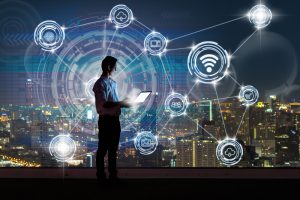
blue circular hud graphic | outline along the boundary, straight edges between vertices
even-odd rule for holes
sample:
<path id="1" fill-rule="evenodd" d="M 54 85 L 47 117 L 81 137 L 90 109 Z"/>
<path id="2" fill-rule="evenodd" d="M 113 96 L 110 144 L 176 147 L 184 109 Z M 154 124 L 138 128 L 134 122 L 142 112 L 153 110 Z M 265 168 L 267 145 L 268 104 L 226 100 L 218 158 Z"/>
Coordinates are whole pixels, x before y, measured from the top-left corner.
<path id="1" fill-rule="evenodd" d="M 173 92 L 168 96 L 167 97 L 165 103 L 165 107 L 166 111 L 169 111 L 171 116 L 180 116 L 186 114 L 186 110 L 188 106 L 188 100 L 187 96 L 183 96 L 182 94 Z"/>
<path id="2" fill-rule="evenodd" d="M 124 28 L 128 26 L 129 26 L 133 19 L 133 14 L 131 10 L 125 5 L 119 4 L 121 5 L 115 5 L 117 6 L 113 7 L 110 13 L 110 15 L 109 20 L 115 24 L 117 28 Z"/>
<path id="3" fill-rule="evenodd" d="M 144 46 L 146 51 L 150 53 L 152 55 L 160 55 L 166 51 L 167 44 L 167 40 L 161 33 L 155 32 L 151 32 L 151 33 L 147 35 L 144 41 Z"/>
<path id="4" fill-rule="evenodd" d="M 243 86 L 240 91 L 239 96 L 240 101 L 244 104 L 243 105 L 249 106 L 255 104 L 257 101 L 259 97 L 259 95 L 258 90 L 254 87 L 249 85 L 247 86 Z"/>
<path id="5" fill-rule="evenodd" d="M 208 42 L 203 42 L 195 46 L 191 51 L 188 57 L 187 63 L 190 74 L 194 75 L 198 78 L 200 82 L 204 83 L 209 84 L 219 81 L 224 77 L 226 72 L 230 65 L 230 60 L 226 50 L 225 50 L 219 45 L 215 42 L 207 41 Z"/>
<path id="6" fill-rule="evenodd" d="M 138 133 L 137 137 L 134 139 L 134 143 L 136 150 L 138 150 L 140 154 L 145 155 L 149 155 L 155 152 L 156 148 L 157 148 L 158 144 L 157 136 L 153 135 L 150 131 L 144 131 L 139 133 Z"/>
<path id="7" fill-rule="evenodd" d="M 37 45 L 41 46 L 42 49 L 46 51 L 52 51 L 56 50 L 61 47 L 65 38 L 65 33 L 61 26 L 57 23 L 56 22 L 51 20 L 47 20 L 39 24 L 36 28 L 34 34 L 34 40 Z"/>
<path id="8" fill-rule="evenodd" d="M 223 140 L 217 145 L 216 154 L 217 157 L 220 162 L 225 165 L 228 166 L 237 165 L 235 164 L 239 163 L 242 158 L 243 154 L 243 149 L 241 144 L 234 139 L 233 139 L 228 138 Z"/>
<path id="9" fill-rule="evenodd" d="M 41 60 L 38 71 L 44 73 L 37 73 L 33 79 L 39 80 L 42 85 L 48 85 L 48 87 L 41 87 L 37 92 L 39 101 L 45 103 L 54 101 L 63 116 L 71 117 L 75 122 L 73 125 L 90 134 L 95 134 L 95 128 L 96 124 L 86 124 L 83 119 L 91 109 L 94 121 L 97 120 L 97 113 L 94 107 L 94 94 L 92 87 L 101 74 L 101 61 L 107 55 L 111 55 L 118 58 L 118 64 L 117 69 L 112 78 L 117 81 L 119 96 L 121 100 L 129 96 L 133 97 L 138 95 L 140 91 L 150 90 L 154 94 L 159 91 L 159 97 L 151 96 L 147 102 L 133 109 L 123 111 L 121 118 L 122 127 L 125 129 L 130 128 L 136 129 L 134 122 L 140 120 L 154 105 L 164 101 L 165 96 L 168 92 L 168 85 L 163 77 L 164 76 L 162 64 L 167 59 L 163 57 L 152 57 L 147 55 L 143 50 L 143 41 L 149 31 L 143 27 L 136 24 L 132 24 L 125 29 L 115 29 L 113 25 L 109 23 L 105 19 L 96 18 L 82 19 L 74 24 L 78 25 L 70 24 L 70 28 L 66 27 L 67 36 L 64 48 L 61 48 L 53 53 L 44 52 L 45 57 Z M 48 42 L 52 39 L 51 35 L 48 35 Z M 157 107 L 157 113 L 163 108 Z M 80 23 L 89 24 L 81 27 Z M 46 73 L 49 77 L 41 76 Z M 83 34 L 77 34 L 83 32 Z"/>

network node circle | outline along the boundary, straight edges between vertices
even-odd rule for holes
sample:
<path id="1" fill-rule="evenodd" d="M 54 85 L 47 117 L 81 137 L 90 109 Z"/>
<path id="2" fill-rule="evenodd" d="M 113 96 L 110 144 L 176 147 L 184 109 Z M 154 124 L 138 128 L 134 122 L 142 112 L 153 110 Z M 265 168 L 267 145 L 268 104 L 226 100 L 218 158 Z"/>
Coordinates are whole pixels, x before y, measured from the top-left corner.
<path id="1" fill-rule="evenodd" d="M 144 46 L 145 50 L 151 54 L 152 55 L 160 55 L 166 51 L 167 44 L 167 40 L 161 33 L 157 32 L 151 32 L 151 33 L 147 35 L 144 41 Z"/>
<path id="2" fill-rule="evenodd" d="M 258 91 L 255 87 L 249 85 L 247 86 L 243 86 L 240 91 L 239 94 L 239 100 L 244 104 L 242 105 L 249 106 L 255 104 L 258 100 L 259 96 L 259 92 Z"/>
<path id="3" fill-rule="evenodd" d="M 138 134 L 136 138 L 134 140 L 135 149 L 141 154 L 144 155 L 149 155 L 153 153 L 156 149 L 158 145 L 158 141 L 156 136 L 154 135 L 153 135 L 151 131 L 142 131 L 142 132 Z"/>
<path id="4" fill-rule="evenodd" d="M 255 25 L 256 28 L 259 29 L 264 28 L 270 24 L 272 19 L 272 14 L 271 10 L 264 5 L 255 5 L 249 12 L 248 17 L 250 22 Z"/>
<path id="5" fill-rule="evenodd" d="M 207 84 L 212 84 L 217 82 L 221 80 L 226 74 L 226 72 L 230 65 L 230 59 L 228 54 L 226 50 L 221 47 L 218 43 L 210 41 L 206 41 L 201 43 L 200 43 L 193 48 L 190 52 L 188 56 L 187 64 L 189 71 L 192 76 L 196 76 L 200 82 Z"/>
<path id="6" fill-rule="evenodd" d="M 115 24 L 117 28 L 124 28 L 131 24 L 131 23 L 133 19 L 133 13 L 126 5 L 120 4 L 113 7 L 110 12 L 109 19 L 111 22 Z"/>
<path id="7" fill-rule="evenodd" d="M 217 146 L 216 151 L 216 155 L 219 161 L 225 165 L 227 166 L 231 166 L 235 165 L 241 161 L 243 154 L 243 149 L 241 144 L 234 139 L 227 138 L 227 139 L 222 140 Z"/>
<path id="8" fill-rule="evenodd" d="M 65 33 L 63 28 L 56 22 L 51 20 L 47 20 L 40 23 L 36 28 L 34 32 L 34 40 L 37 45 L 41 46 L 42 50 L 47 51 L 52 51 L 56 50 L 61 47 L 65 38 Z"/>
<path id="9" fill-rule="evenodd" d="M 69 160 L 72 159 L 76 151 L 76 144 L 74 140 L 68 135 L 58 135 L 51 140 L 49 147 L 49 151 L 52 156 L 58 161 L 64 162 Z"/>
<path id="10" fill-rule="evenodd" d="M 171 116 L 180 116 L 185 114 L 188 106 L 188 98 L 179 93 L 172 93 L 166 98 L 165 103 L 165 109 L 171 113 Z"/>

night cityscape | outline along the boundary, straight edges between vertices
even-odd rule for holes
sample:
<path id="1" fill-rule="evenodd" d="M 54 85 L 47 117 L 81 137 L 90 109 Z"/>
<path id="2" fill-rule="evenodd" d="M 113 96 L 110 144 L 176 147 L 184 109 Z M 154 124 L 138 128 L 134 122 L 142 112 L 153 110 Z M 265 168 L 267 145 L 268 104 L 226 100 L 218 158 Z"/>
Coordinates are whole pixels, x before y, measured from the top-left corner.
<path id="1" fill-rule="evenodd" d="M 118 155 L 118 167 L 225 167 L 216 159 L 216 150 L 217 142 L 200 127 L 202 127 L 220 140 L 225 135 L 217 104 L 215 100 L 203 100 L 196 102 L 190 102 L 186 115 L 175 118 L 168 122 L 162 130 L 157 123 L 157 104 L 148 110 L 145 116 L 134 124 L 137 129 L 130 127 L 122 130 Z M 72 129 L 75 118 L 71 116 L 63 116 L 59 111 L 58 107 L 49 105 L 40 106 L 28 105 L 23 106 L 11 105 L 1 106 L 0 152 L 1 158 L 0 167 L 55 167 L 62 166 L 62 163 L 58 162 L 49 154 L 48 147 L 52 138 L 61 133 L 68 132 L 76 142 L 77 150 L 73 159 L 64 164 L 64 166 L 79 167 L 95 167 L 95 153 L 98 145 L 97 126 L 97 115 L 89 114 L 92 107 L 84 114 L 79 123 L 80 125 Z M 299 167 L 299 125 L 300 103 L 297 98 L 293 98 L 288 102 L 281 102 L 279 97 L 271 96 L 264 101 L 259 101 L 253 106 L 248 108 L 238 131 L 236 138 L 242 144 L 244 151 L 243 159 L 234 167 Z M 230 134 L 236 132 L 245 109 L 236 97 L 221 102 L 222 112 L 227 130 Z M 139 154 L 134 147 L 133 141 L 138 129 L 140 131 L 150 131 L 160 135 L 158 136 L 159 145 L 156 151 L 151 155 L 146 156 Z M 126 111 L 121 120 L 124 128 L 126 122 Z M 95 131 L 86 133 L 85 128 L 91 128 Z"/>
<path id="2" fill-rule="evenodd" d="M 225 0 L 165 0 L 161 1 L 147 0 L 74 0 L 70 1 L 52 0 L 0 0 L 0 177 L 1 199 L 28 199 L 32 200 L 85 199 L 189 200 L 202 198 L 217 199 L 285 199 L 289 197 L 297 198 L 300 176 L 300 77 L 299 63 L 300 49 L 300 28 L 298 24 L 300 2 L 293 0 Z"/>

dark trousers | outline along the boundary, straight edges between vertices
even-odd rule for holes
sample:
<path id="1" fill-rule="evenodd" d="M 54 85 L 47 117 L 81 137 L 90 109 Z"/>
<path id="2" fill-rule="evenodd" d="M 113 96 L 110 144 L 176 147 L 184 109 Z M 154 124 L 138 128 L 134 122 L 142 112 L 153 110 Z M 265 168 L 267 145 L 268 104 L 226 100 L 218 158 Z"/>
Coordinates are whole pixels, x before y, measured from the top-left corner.
<path id="1" fill-rule="evenodd" d="M 104 158 L 107 152 L 108 152 L 108 167 L 111 178 L 112 177 L 117 175 L 116 161 L 121 129 L 120 124 L 119 117 L 105 116 L 99 116 L 98 126 L 99 130 L 99 133 L 98 138 L 99 136 L 98 148 L 96 158 L 97 175 L 99 179 L 100 178 L 105 175 L 104 170 Z"/>

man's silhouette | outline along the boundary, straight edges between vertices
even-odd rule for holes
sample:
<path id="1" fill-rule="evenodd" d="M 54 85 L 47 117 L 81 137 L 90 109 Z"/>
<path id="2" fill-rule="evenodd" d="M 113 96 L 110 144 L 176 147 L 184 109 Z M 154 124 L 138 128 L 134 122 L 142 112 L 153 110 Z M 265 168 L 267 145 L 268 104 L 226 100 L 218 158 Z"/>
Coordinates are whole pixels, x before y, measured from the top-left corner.
<path id="1" fill-rule="evenodd" d="M 115 81 L 111 78 L 112 73 L 116 71 L 117 63 L 117 59 L 110 56 L 108 56 L 103 59 L 102 64 L 102 70 L 103 72 L 101 76 L 96 82 L 93 88 L 95 94 L 96 104 L 96 108 L 99 115 L 98 127 L 99 129 L 99 138 L 98 149 L 96 158 L 97 176 L 98 180 L 102 182 L 102 181 L 106 180 L 106 175 L 104 169 L 104 157 L 108 151 L 108 158 L 109 180 L 118 180 L 116 164 L 117 151 L 118 149 L 120 134 L 121 130 L 120 125 L 119 116 L 121 113 L 121 107 L 129 107 L 129 104 L 124 101 L 119 101 L 117 90 L 117 85 Z"/>

